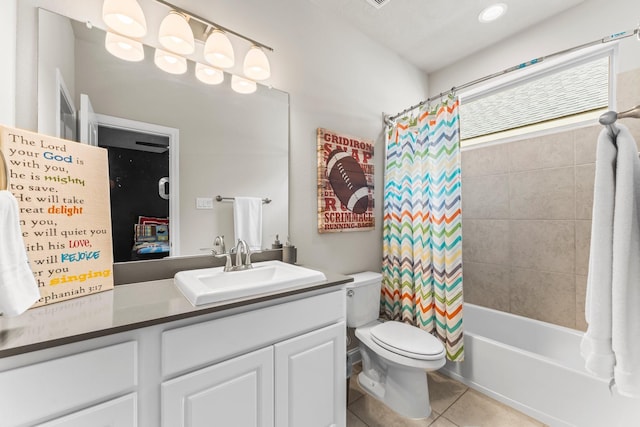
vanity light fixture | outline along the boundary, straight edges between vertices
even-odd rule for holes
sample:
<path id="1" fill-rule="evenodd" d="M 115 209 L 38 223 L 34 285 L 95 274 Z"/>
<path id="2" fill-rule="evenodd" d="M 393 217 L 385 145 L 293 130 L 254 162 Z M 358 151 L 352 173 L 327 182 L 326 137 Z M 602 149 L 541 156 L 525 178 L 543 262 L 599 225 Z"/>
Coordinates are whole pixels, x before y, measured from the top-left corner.
<path id="1" fill-rule="evenodd" d="M 195 72 L 196 77 L 202 82 L 206 84 L 212 85 L 221 84 L 224 80 L 224 73 L 223 71 L 207 65 L 199 63 L 196 63 Z"/>
<path id="2" fill-rule="evenodd" d="M 487 23 L 492 22 L 498 19 L 504 15 L 507 9 L 507 5 L 503 3 L 497 3 L 487 7 L 480 12 L 478 19 L 481 23 Z"/>
<path id="3" fill-rule="evenodd" d="M 163 20 L 160 25 L 158 39 L 164 48 L 177 54 L 188 55 L 194 52 L 195 48 L 195 44 L 193 32 L 187 20 L 186 16 L 176 11 L 172 10 Z"/>
<path id="4" fill-rule="evenodd" d="M 173 74 L 184 74 L 188 68 L 186 56 L 194 54 L 196 39 L 204 44 L 203 59 L 212 66 L 199 62 L 195 62 L 195 75 L 202 82 L 208 84 L 218 84 L 225 80 L 223 69 L 234 67 L 235 62 L 234 49 L 228 37 L 229 34 L 248 42 L 250 46 L 243 63 L 243 73 L 246 78 L 232 74 L 231 86 L 234 91 L 244 94 L 254 93 L 257 89 L 256 81 L 268 79 L 271 75 L 270 64 L 264 51 L 274 51 L 271 47 L 215 23 L 176 6 L 164 0 L 154 0 L 169 8 L 169 14 L 162 20 L 158 33 L 159 44 L 163 48 L 155 47 L 154 62 L 163 71 Z M 144 59 L 144 48 L 139 39 L 146 35 L 147 29 L 144 13 L 137 0 L 103 0 L 103 19 L 109 29 L 105 41 L 105 47 L 114 56 L 129 61 L 139 61 Z"/>
<path id="5" fill-rule="evenodd" d="M 156 49 L 154 59 L 154 63 L 162 70 L 171 74 L 184 74 L 187 69 L 187 62 L 185 58 L 170 52 L 157 48 Z"/>
<path id="6" fill-rule="evenodd" d="M 261 48 L 255 45 L 253 45 L 246 55 L 244 60 L 243 69 L 245 76 L 254 80 L 264 80 L 270 77 L 270 64 L 265 54 Z"/>
<path id="7" fill-rule="evenodd" d="M 105 47 L 108 52 L 121 59 L 134 62 L 140 61 L 144 59 L 144 50 L 141 42 L 127 38 L 115 33 L 108 31 L 105 38 Z"/>
<path id="8" fill-rule="evenodd" d="M 103 4 L 102 15 L 104 21 L 110 29 L 125 36 L 130 37 L 137 38 L 145 36 L 147 31 L 146 21 L 142 9 L 136 0 L 105 0 Z"/>
<path id="9" fill-rule="evenodd" d="M 204 49 L 204 57 L 210 64 L 220 68 L 229 68 L 233 66 L 235 62 L 235 58 L 233 48 L 228 38 L 224 32 L 215 28 L 207 38 Z"/>
<path id="10" fill-rule="evenodd" d="M 231 81 L 231 86 L 234 91 L 238 93 L 244 94 L 248 94 L 253 93 L 257 90 L 257 85 L 255 81 L 252 81 L 236 75 L 233 75 Z"/>

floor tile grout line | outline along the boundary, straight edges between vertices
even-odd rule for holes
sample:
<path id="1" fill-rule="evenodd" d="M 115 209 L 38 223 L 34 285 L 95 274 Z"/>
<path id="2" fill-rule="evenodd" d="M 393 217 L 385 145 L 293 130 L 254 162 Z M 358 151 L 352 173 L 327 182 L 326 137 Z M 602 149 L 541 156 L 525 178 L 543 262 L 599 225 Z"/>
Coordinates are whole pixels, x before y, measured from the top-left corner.
<path id="1" fill-rule="evenodd" d="M 366 427 L 370 427 L 368 423 L 367 423 L 354 412 L 352 411 L 350 411 L 353 416 L 354 416 L 363 423 Z"/>
<path id="2" fill-rule="evenodd" d="M 466 386 L 465 385 L 466 389 L 441 413 L 441 416 L 444 416 L 445 413 L 462 398 L 462 396 L 466 394 L 470 389 L 470 387 Z M 448 421 L 452 421 L 450 420 L 447 418 Z"/>

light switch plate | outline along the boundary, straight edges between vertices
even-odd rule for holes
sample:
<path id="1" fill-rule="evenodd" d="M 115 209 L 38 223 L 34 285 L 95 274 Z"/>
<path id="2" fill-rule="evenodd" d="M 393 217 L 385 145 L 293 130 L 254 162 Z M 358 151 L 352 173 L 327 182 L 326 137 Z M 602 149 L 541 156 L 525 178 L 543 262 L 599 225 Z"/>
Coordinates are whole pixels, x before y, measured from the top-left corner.
<path id="1" fill-rule="evenodd" d="M 213 209 L 213 198 L 196 198 L 196 209 Z"/>

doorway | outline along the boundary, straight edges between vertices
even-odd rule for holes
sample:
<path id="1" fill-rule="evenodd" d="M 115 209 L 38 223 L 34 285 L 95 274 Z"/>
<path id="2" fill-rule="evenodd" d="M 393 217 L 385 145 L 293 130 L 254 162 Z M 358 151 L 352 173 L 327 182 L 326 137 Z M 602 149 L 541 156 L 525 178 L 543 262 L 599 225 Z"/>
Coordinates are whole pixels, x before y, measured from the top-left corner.
<path id="1" fill-rule="evenodd" d="M 108 151 L 111 195 L 111 210 L 114 262 L 121 262 L 162 258 L 176 255 L 178 251 L 177 238 L 178 234 L 177 201 L 177 172 L 177 158 L 173 158 L 177 150 L 178 130 L 170 128 L 97 114 L 97 144 Z"/>

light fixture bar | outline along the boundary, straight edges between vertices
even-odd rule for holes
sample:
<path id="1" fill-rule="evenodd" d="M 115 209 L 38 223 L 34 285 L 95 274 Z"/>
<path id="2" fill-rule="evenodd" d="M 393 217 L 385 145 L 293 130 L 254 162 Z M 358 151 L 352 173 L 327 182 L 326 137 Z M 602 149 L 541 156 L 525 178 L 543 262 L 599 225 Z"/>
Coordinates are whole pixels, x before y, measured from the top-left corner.
<path id="1" fill-rule="evenodd" d="M 203 24 L 219 29 L 227 33 L 232 34 L 249 42 L 270 51 L 274 49 L 266 45 L 243 35 L 199 16 L 192 13 L 184 9 L 174 5 L 164 0 L 154 0 L 178 12 L 186 15 L 193 19 L 197 20 Z"/>

